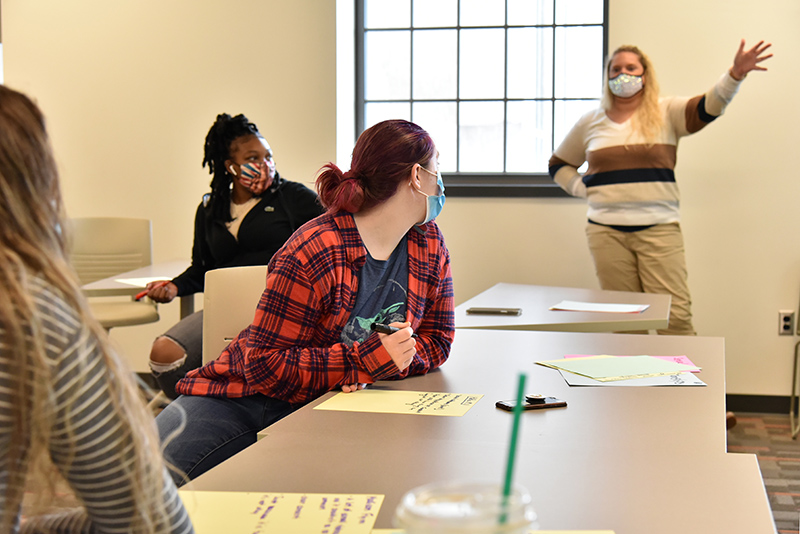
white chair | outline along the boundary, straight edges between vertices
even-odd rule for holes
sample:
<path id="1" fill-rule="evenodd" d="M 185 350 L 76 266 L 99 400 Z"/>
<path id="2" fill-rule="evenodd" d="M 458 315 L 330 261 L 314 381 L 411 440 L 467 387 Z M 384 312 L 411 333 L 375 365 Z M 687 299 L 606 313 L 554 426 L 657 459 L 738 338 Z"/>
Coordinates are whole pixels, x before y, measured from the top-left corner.
<path id="1" fill-rule="evenodd" d="M 114 218 L 75 218 L 70 220 L 70 261 L 78 276 L 82 285 L 150 265 L 152 261 L 152 236 L 151 221 L 146 219 Z M 91 297 L 89 303 L 93 314 L 107 331 L 113 327 L 151 323 L 159 320 L 157 305 L 148 299 L 138 302 L 132 299 L 121 301 L 117 298 Z"/>
<path id="2" fill-rule="evenodd" d="M 211 270 L 206 273 L 205 278 L 203 316 L 203 364 L 216 359 L 232 340 L 245 328 L 252 323 L 257 306 L 266 284 L 267 266 L 246 266 Z"/>

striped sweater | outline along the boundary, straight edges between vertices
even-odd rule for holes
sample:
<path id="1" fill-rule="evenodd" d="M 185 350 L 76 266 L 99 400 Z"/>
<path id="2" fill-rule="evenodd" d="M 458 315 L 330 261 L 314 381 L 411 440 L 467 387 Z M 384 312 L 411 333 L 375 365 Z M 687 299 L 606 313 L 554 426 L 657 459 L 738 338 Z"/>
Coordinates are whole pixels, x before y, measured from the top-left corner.
<path id="1" fill-rule="evenodd" d="M 549 161 L 550 176 L 566 191 L 573 196 L 588 198 L 588 219 L 596 223 L 613 226 L 645 226 L 679 221 L 679 193 L 674 173 L 678 140 L 682 137 L 698 131 L 722 114 L 738 89 L 740 83 L 726 72 L 707 93 L 693 98 L 668 97 L 659 100 L 664 119 L 660 138 L 650 146 L 633 130 L 630 119 L 620 124 L 609 119 L 603 109 L 597 109 L 583 115 L 567 135 Z M 589 162 L 587 171 L 582 177 L 577 170 L 585 162 Z"/>
<path id="2" fill-rule="evenodd" d="M 106 366 L 92 334 L 79 321 L 79 316 L 64 300 L 61 294 L 47 285 L 41 278 L 30 276 L 27 281 L 43 327 L 41 331 L 50 365 L 53 397 L 53 423 L 49 452 L 50 457 L 85 506 L 85 510 L 31 518 L 24 525 L 23 532 L 132 532 L 130 524 L 133 512 L 132 481 L 125 475 L 132 462 L 131 448 L 124 435 L 125 424 L 111 405 L 108 384 L 115 379 Z M 11 353 L 0 337 L 0 451 L 8 451 L 11 434 L 11 385 L 10 366 L 24 365 L 25 355 Z M 171 479 L 164 470 L 163 496 L 170 516 L 172 533 L 192 533 L 193 529 Z M 7 453 L 0 454 L 0 515 L 5 511 L 10 468 Z"/>

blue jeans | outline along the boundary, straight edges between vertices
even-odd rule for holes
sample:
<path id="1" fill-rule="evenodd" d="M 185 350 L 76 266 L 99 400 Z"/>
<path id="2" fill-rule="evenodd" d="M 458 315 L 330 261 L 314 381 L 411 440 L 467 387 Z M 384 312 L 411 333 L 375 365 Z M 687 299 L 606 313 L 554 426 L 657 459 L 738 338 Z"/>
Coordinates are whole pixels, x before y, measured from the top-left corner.
<path id="1" fill-rule="evenodd" d="M 170 472 L 178 487 L 186 482 L 184 476 L 190 480 L 195 478 L 254 443 L 258 432 L 300 407 L 283 401 L 258 394 L 240 398 L 223 398 L 183 395 L 168 405 L 156 418 L 159 435 L 164 447 L 164 456 L 180 473 Z M 176 430 L 180 432 L 172 437 Z"/>

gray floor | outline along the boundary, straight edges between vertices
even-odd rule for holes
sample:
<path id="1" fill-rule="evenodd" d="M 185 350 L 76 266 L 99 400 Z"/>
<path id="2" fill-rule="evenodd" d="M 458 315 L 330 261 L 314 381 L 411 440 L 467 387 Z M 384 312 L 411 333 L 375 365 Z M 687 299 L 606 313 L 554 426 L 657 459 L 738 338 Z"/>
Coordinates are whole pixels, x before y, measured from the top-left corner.
<path id="1" fill-rule="evenodd" d="M 778 533 L 798 533 L 800 520 L 800 440 L 791 440 L 789 415 L 748 413 L 736 412 L 737 425 L 728 432 L 728 451 L 734 453 L 756 453 Z"/>

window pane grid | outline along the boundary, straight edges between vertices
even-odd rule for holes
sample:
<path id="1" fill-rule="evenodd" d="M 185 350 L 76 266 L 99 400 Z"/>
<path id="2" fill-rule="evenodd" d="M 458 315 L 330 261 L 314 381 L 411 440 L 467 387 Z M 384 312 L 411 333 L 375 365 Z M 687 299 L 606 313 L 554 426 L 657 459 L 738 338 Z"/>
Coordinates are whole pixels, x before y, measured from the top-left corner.
<path id="1" fill-rule="evenodd" d="M 501 130 L 503 143 L 502 154 L 502 171 L 503 173 L 507 172 L 508 162 L 508 106 L 506 102 L 503 102 L 502 111 L 503 109 L 503 121 Z M 504 97 L 508 97 L 508 80 L 509 66 L 508 62 L 509 52 L 508 48 L 509 42 L 509 32 L 507 26 L 504 30 L 504 60 L 503 93 Z M 507 8 L 506 10 L 506 25 L 507 21 Z"/>
<path id="2" fill-rule="evenodd" d="M 408 32 L 408 50 L 401 57 L 409 57 L 407 81 L 410 93 L 407 98 L 393 94 L 365 96 L 366 92 L 360 90 L 357 105 L 357 134 L 372 125 L 365 121 L 364 111 L 368 105 L 405 105 L 412 120 L 433 120 L 448 116 L 454 123 L 445 129 L 455 138 L 455 153 L 442 157 L 451 162 L 443 172 L 476 175 L 539 175 L 546 171 L 546 160 L 531 162 L 527 169 L 523 169 L 522 150 L 528 140 L 532 142 L 530 149 L 538 157 L 553 150 L 564 133 L 564 117 L 589 104 L 597 106 L 601 91 L 590 83 L 602 78 L 602 61 L 606 45 L 607 0 L 580 0 L 580 6 L 600 7 L 601 20 L 581 21 L 580 13 L 564 13 L 570 4 L 562 0 L 552 0 L 540 10 L 551 10 L 548 21 L 524 24 L 510 22 L 508 6 L 513 0 L 505 1 L 505 24 L 461 25 L 461 0 L 439 0 L 440 4 L 455 4 L 455 11 L 432 22 L 457 21 L 452 24 L 414 25 L 414 6 L 419 0 L 407 2 L 408 16 L 402 15 L 404 23 L 389 27 L 364 27 L 363 14 L 357 22 L 362 62 L 365 55 L 363 47 L 369 33 Z M 444 67 L 435 58 L 440 46 L 433 50 L 420 38 L 434 36 L 433 32 L 454 32 L 455 65 Z M 482 143 L 486 143 L 494 166 L 488 169 L 471 154 Z M 597 69 L 588 76 L 569 66 L 589 62 L 592 66 L 591 51 L 598 56 Z M 515 63 L 511 65 L 510 32 L 529 32 L 519 34 L 515 43 Z M 576 42 L 575 38 L 587 39 L 585 35 L 565 34 L 570 30 L 590 33 L 591 43 Z M 438 106 L 454 106 L 455 113 L 432 113 Z M 509 73 L 527 70 L 534 72 L 515 75 L 512 97 Z M 358 85 L 365 79 L 363 63 L 356 71 L 361 74 Z M 488 59 L 485 48 L 494 49 L 493 62 Z M 522 123 L 516 113 L 532 120 L 532 124 Z M 443 92 L 452 92 L 451 85 L 455 86 L 453 97 L 441 97 Z M 433 133 L 434 125 L 419 123 L 424 127 Z M 498 160 L 494 153 L 499 147 L 502 153 Z M 479 82 L 483 71 L 491 74 Z M 471 151 L 461 154 L 463 144 Z M 441 70 L 447 79 L 440 83 Z M 574 54 L 586 48 L 587 53 Z M 406 70 L 405 62 L 398 68 Z"/>
<path id="3" fill-rule="evenodd" d="M 539 29 L 544 28 L 553 28 L 557 27 L 561 28 L 582 27 L 604 27 L 603 23 L 588 23 L 582 24 L 578 23 L 562 24 L 551 24 L 516 25 L 511 24 L 476 26 L 464 26 L 460 25 L 444 26 L 426 26 L 422 27 L 410 26 L 400 26 L 388 28 L 362 28 L 366 32 L 390 32 L 403 30 L 408 31 L 448 30 L 472 30 L 495 29 L 508 29 L 531 28 Z"/>

